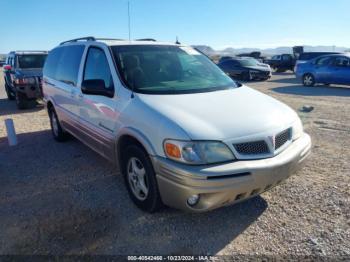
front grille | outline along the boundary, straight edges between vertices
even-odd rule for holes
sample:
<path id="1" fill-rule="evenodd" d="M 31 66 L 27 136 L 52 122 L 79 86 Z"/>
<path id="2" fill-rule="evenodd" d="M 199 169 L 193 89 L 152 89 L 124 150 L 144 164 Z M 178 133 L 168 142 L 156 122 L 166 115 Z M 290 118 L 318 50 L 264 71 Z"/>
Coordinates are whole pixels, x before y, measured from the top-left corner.
<path id="1" fill-rule="evenodd" d="M 269 150 L 267 145 L 265 141 L 261 140 L 261 141 L 248 142 L 244 143 L 234 144 L 234 146 L 238 153 L 244 155 L 249 155 L 268 154 L 269 152 Z"/>
<path id="2" fill-rule="evenodd" d="M 288 141 L 291 139 L 291 132 L 290 128 L 288 129 L 287 129 L 283 131 L 277 135 L 276 134 L 275 141 L 275 150 L 279 149 L 282 146 Z"/>

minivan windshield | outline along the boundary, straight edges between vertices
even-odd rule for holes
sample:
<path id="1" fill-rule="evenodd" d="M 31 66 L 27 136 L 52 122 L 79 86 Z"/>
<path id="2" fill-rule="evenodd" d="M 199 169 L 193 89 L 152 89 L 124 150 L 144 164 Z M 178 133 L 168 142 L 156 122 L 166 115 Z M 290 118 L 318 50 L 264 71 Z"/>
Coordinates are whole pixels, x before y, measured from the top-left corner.
<path id="1" fill-rule="evenodd" d="M 47 55 L 45 54 L 27 54 L 23 55 L 18 55 L 17 58 L 18 63 L 18 67 L 23 69 L 32 68 L 43 68 Z"/>
<path id="2" fill-rule="evenodd" d="M 206 92 L 234 88 L 238 85 L 220 69 L 209 59 L 191 47 L 164 45 L 129 45 L 127 46 L 112 46 L 111 48 L 121 77 L 126 85 L 135 92 L 150 94 L 176 94 Z"/>

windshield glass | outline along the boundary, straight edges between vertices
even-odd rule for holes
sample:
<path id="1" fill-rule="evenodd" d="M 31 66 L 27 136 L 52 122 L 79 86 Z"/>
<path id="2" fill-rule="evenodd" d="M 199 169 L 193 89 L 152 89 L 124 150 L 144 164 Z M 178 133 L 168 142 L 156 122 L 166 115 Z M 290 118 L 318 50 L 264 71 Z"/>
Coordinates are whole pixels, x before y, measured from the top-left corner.
<path id="1" fill-rule="evenodd" d="M 257 60 L 253 59 L 240 59 L 242 60 L 238 60 L 241 66 L 256 66 L 257 64 Z"/>
<path id="2" fill-rule="evenodd" d="M 111 47 L 121 76 L 125 84 L 136 92 L 151 94 L 172 94 L 187 93 L 206 92 L 232 88 L 237 86 L 234 81 L 230 78 L 205 56 L 192 48 L 188 47 L 159 45 L 131 45 L 127 46 L 113 46 Z"/>
<path id="3" fill-rule="evenodd" d="M 40 54 L 31 55 L 27 54 L 25 55 L 18 55 L 18 67 L 21 68 L 43 68 L 47 55 L 45 53 L 44 55 Z"/>

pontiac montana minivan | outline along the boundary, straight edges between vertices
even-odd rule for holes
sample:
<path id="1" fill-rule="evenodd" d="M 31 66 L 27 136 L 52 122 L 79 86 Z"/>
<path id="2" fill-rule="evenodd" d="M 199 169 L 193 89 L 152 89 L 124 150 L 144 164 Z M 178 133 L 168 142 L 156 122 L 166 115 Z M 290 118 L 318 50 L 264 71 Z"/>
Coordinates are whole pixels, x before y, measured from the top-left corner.
<path id="1" fill-rule="evenodd" d="M 44 67 L 43 86 L 44 97 L 50 119 L 53 137 L 58 141 L 65 141 L 69 133 L 115 164 L 125 179 L 125 183 L 131 198 L 138 207 L 149 212 L 154 212 L 164 205 L 192 212 L 201 212 L 236 203 L 257 195 L 279 184 L 297 170 L 310 152 L 311 142 L 309 135 L 304 133 L 301 121 L 293 110 L 277 100 L 236 82 L 230 78 L 205 56 L 188 46 L 158 42 L 149 39 L 130 41 L 85 37 L 64 42 L 50 51 Z"/>

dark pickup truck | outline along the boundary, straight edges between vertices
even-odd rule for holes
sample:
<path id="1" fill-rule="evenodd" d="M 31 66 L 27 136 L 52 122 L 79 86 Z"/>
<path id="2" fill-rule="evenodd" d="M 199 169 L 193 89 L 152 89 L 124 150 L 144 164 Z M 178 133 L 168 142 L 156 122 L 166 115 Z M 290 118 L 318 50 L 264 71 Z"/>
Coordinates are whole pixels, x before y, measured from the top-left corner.
<path id="1" fill-rule="evenodd" d="M 13 51 L 8 54 L 5 64 L 3 67 L 5 82 L 5 89 L 9 100 L 16 100 L 17 106 L 20 109 L 24 109 L 34 107 L 38 98 L 42 98 L 42 71 L 48 52 L 44 51 Z"/>
<path id="2" fill-rule="evenodd" d="M 295 57 L 291 54 L 283 54 L 279 55 L 275 55 L 270 59 L 264 60 L 264 63 L 266 63 L 270 65 L 271 69 L 275 72 L 284 72 L 288 70 L 292 70 L 293 72 L 296 61 Z"/>

